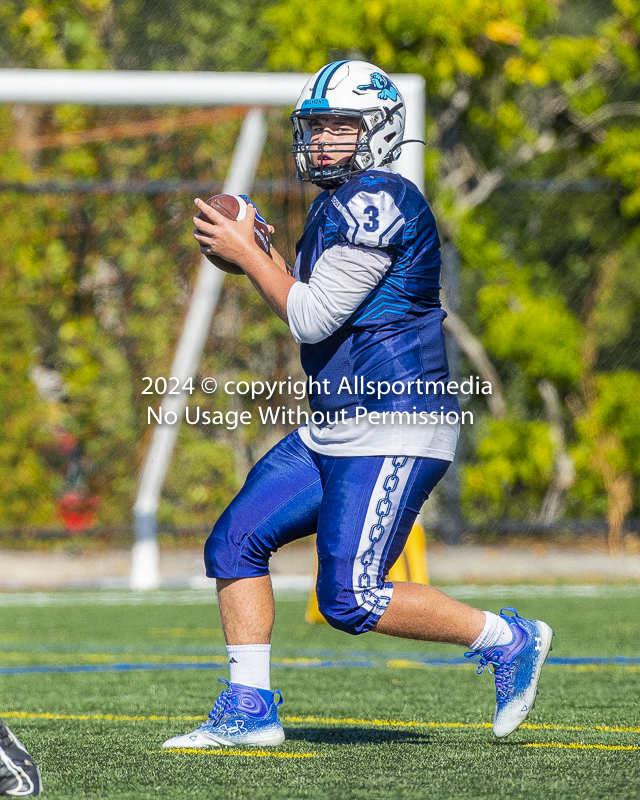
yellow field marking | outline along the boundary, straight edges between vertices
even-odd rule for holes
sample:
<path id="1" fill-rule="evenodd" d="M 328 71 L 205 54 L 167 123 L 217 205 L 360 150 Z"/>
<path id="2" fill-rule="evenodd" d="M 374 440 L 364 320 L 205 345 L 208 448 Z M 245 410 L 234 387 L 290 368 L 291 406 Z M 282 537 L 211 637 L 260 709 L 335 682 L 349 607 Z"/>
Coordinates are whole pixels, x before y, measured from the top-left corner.
<path id="1" fill-rule="evenodd" d="M 181 748 L 171 748 L 158 751 L 150 751 L 153 753 L 171 753 L 192 754 L 216 756 L 236 756 L 259 757 L 284 758 L 306 758 L 317 757 L 318 753 L 292 753 L 270 752 L 262 750 L 256 751 L 225 750 L 221 749 L 203 749 Z"/>
<path id="2" fill-rule="evenodd" d="M 640 727 L 603 726 L 585 726 L 555 725 L 543 724 L 537 725 L 528 723 L 524 723 L 519 728 L 533 730 L 554 730 L 577 731 L 608 732 L 620 732 L 624 733 L 629 732 L 636 733 L 640 733 Z"/>
<path id="3" fill-rule="evenodd" d="M 122 721 L 126 722 L 151 721 L 174 722 L 184 722 L 203 721 L 207 719 L 207 716 L 177 716 L 171 717 L 167 716 L 155 715 L 144 716 L 140 715 L 91 714 L 76 715 L 70 714 L 36 713 L 26 712 L 1 712 L 0 716 L 8 718 L 21 719 L 73 720 L 80 721 Z"/>
<path id="4" fill-rule="evenodd" d="M 281 716 L 282 722 L 303 723 L 345 724 L 358 725 L 370 725 L 386 727 L 417 727 L 421 728 L 434 727 L 471 728 L 491 728 L 491 723 L 449 723 L 410 721 L 344 718 L 336 718 L 305 716 L 304 717 L 292 716 Z"/>
<path id="5" fill-rule="evenodd" d="M 53 662 L 57 665 L 64 666 L 71 665 L 83 660 L 92 663 L 119 663 L 126 659 L 127 663 L 156 663 L 160 664 L 177 662 L 182 663 L 209 663 L 224 666 L 228 665 L 228 659 L 218 656 L 210 656 L 139 654 L 134 655 L 128 654 L 82 653 L 65 654 L 61 653 L 33 653 L 11 652 L 0 652 L 0 661 L 14 661 L 27 660 L 36 661 L 45 659 L 49 663 Z"/>
<path id="6" fill-rule="evenodd" d="M 280 716 L 284 723 L 307 723 L 361 725 L 366 725 L 382 727 L 419 728 L 489 729 L 493 726 L 489 722 L 481 723 L 385 720 L 375 719 L 319 717 L 312 716 Z M 41 712 L 37 713 L 17 711 L 0 711 L 0 717 L 19 719 L 37 719 L 91 721 L 124 721 L 200 722 L 208 719 L 206 715 L 192 716 L 134 715 L 99 714 L 58 714 Z M 607 726 L 603 725 L 593 726 L 564 725 L 560 724 L 539 724 L 523 723 L 519 729 L 536 730 L 586 732 L 640 733 L 640 727 Z"/>
<path id="7" fill-rule="evenodd" d="M 635 751 L 640 750 L 639 746 L 608 745 L 596 744 L 568 743 L 555 743 L 557 742 L 543 743 L 534 742 L 532 743 L 517 743 L 523 747 L 545 747 L 571 749 L 592 749 L 601 750 L 624 751 Z"/>
<path id="8" fill-rule="evenodd" d="M 426 669 L 427 665 L 422 663 L 405 659 L 393 659 L 386 662 L 386 667 L 394 669 Z M 461 665 L 467 668 L 471 665 Z"/>
<path id="9" fill-rule="evenodd" d="M 446 728 L 475 729 L 488 729 L 492 727 L 491 723 L 432 722 L 367 719 L 314 717 L 310 716 L 303 717 L 281 716 L 283 722 L 299 723 L 303 722 L 310 723 L 369 725 L 388 727 Z M 640 733 L 640 727 L 600 726 L 576 726 L 557 724 L 537 724 L 523 723 L 519 729 L 540 730 L 554 730 L 625 733 Z"/>
<path id="10" fill-rule="evenodd" d="M 159 628 L 149 628 L 149 635 L 173 638 L 199 638 L 211 636 L 222 636 L 222 629 L 202 628 L 195 629 L 175 628 L 163 629 Z"/>
<path id="11" fill-rule="evenodd" d="M 591 664 L 593 665 L 585 664 L 574 665 L 552 664 L 546 666 L 554 669 L 571 667 L 570 668 L 577 672 L 608 672 L 619 671 L 621 670 L 627 672 L 640 672 L 640 665 L 608 664 Z"/>
<path id="12" fill-rule="evenodd" d="M 15 662 L 25 660 L 38 661 L 45 660 L 62 666 L 84 661 L 91 663 L 120 663 L 126 656 L 126 661 L 131 664 L 142 663 L 209 663 L 224 666 L 228 664 L 228 659 L 220 656 L 212 655 L 196 655 L 119 654 L 97 653 L 34 653 L 5 651 L 0 653 L 0 662 L 5 661 Z M 285 657 L 279 658 L 271 658 L 272 663 L 287 665 L 303 664 L 307 666 L 319 665 L 323 663 L 323 659 L 302 657 L 290 658 Z M 425 666 L 416 662 L 414 666 L 420 668 Z M 409 667 L 411 662 L 406 662 Z M 388 666 L 394 662 L 388 662 Z"/>

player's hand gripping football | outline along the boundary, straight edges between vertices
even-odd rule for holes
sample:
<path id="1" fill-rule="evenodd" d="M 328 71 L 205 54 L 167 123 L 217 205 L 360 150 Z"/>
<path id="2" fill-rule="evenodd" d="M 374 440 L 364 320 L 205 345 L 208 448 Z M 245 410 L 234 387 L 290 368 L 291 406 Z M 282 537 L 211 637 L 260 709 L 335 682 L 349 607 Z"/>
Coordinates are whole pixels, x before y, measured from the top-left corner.
<path id="1" fill-rule="evenodd" d="M 256 213 L 256 208 L 248 202 L 244 220 L 232 220 L 224 216 L 198 197 L 195 202 L 200 214 L 193 217 L 196 228 L 194 236 L 200 245 L 201 252 L 206 255 L 216 255 L 241 267 L 257 254 L 263 252 L 255 241 L 254 229 Z M 288 268 L 283 258 L 272 246 L 269 255 L 280 270 L 287 272 Z M 274 233 L 274 226 L 268 225 L 268 230 L 270 235 Z"/>
<path id="2" fill-rule="evenodd" d="M 254 238 L 255 209 L 251 205 L 247 204 L 246 214 L 243 220 L 230 220 L 198 198 L 194 201 L 200 213 L 193 218 L 197 231 L 194 231 L 194 236 L 199 242 L 202 248 L 213 254 L 238 264 L 259 250 Z"/>

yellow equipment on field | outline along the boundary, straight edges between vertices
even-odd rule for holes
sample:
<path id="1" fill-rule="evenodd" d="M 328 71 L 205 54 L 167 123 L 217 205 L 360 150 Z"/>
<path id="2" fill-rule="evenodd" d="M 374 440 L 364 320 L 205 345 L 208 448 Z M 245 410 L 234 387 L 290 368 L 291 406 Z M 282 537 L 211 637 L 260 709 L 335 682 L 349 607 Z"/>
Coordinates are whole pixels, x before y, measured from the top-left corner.
<path id="1" fill-rule="evenodd" d="M 389 571 L 388 578 L 391 581 L 420 583 L 418 584 L 429 585 L 426 537 L 422 526 L 417 520 L 410 533 L 401 556 Z M 310 623 L 326 623 L 319 609 L 315 589 L 313 588 L 310 594 L 305 616 L 306 621 Z"/>

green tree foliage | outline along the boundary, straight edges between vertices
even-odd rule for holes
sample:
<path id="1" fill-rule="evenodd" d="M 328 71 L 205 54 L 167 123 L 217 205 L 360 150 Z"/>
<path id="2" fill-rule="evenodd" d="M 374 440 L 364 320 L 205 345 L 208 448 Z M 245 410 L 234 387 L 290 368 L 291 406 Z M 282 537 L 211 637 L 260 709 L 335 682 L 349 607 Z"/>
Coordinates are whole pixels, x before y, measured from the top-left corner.
<path id="1" fill-rule="evenodd" d="M 238 3 L 221 0 L 181 0 L 180 4 L 165 0 L 80 0 L 74 3 L 67 0 L 7 0 L 0 13 L 1 66 L 29 68 L 212 70 L 258 70 L 264 68 L 267 55 L 267 24 L 261 18 L 261 13 L 270 3 L 263 0 L 248 0 Z"/>
<path id="2" fill-rule="evenodd" d="M 545 491 L 551 479 L 553 464 L 552 448 L 546 425 L 542 422 L 510 421 L 486 419 L 482 422 L 483 430 L 476 454 L 481 463 L 464 467 L 463 498 L 471 510 L 472 520 L 477 523 L 489 523 L 494 520 L 520 513 L 520 519 L 526 519 L 528 508 L 539 503 L 539 498 Z M 523 451 L 527 453 L 527 459 L 522 458 Z"/>
<path id="3" fill-rule="evenodd" d="M 191 236 L 192 196 L 126 194 L 31 196 L 5 191 L 0 194 L 0 273 L 3 285 L 0 325 L 3 383 L 0 406 L 4 437 L 0 453 L 0 525 L 7 527 L 59 524 L 55 503 L 72 478 L 55 436 L 63 429 L 77 440 L 81 449 L 79 490 L 100 498 L 97 517 L 102 524 L 129 524 L 139 466 L 149 441 L 148 405 L 157 410 L 163 397 L 143 397 L 144 376 L 167 378 L 201 254 Z M 4 4 L 0 15 L 0 59 L 3 67 L 183 69 L 261 69 L 266 65 L 265 23 L 257 19 L 257 2 L 238 4 L 213 0 L 203 3 L 63 1 L 50 3 L 26 2 Z M 0 180 L 8 183 L 75 180 L 128 181 L 191 179 L 211 183 L 211 194 L 220 189 L 241 124 L 242 111 L 224 109 L 194 125 L 182 109 L 123 109 L 21 106 L 0 109 Z M 266 446 L 258 429 L 245 433 L 183 426 L 159 517 L 168 525 L 208 525 L 229 501 L 247 467 Z M 238 370 L 271 379 L 287 369 L 284 325 L 263 307 L 244 279 L 229 279 L 208 345 L 200 374 L 237 376 Z M 34 370 L 63 379 L 62 397 L 44 398 L 34 390 Z M 90 128 L 96 135 L 93 142 L 63 140 L 48 144 L 42 137 L 80 133 Z M 194 394 L 190 402 L 227 411 L 226 398 Z M 282 156 L 280 135 L 269 146 L 275 153 L 271 165 Z M 277 223 L 286 209 L 264 208 Z M 157 133 L 142 135 L 156 124 Z"/>
<path id="4" fill-rule="evenodd" d="M 0 489 L 0 518 L 14 521 L 14 524 L 43 524 L 49 522 L 54 512 L 54 498 L 61 485 L 49 458 L 53 450 L 53 437 L 48 429 L 49 415 L 45 404 L 40 399 L 30 378 L 29 350 L 36 347 L 34 333 L 23 312 L 19 298 L 12 294 L 13 287 L 5 283 L 0 304 L 0 422 L 3 432 L 0 449 L 3 479 Z"/>

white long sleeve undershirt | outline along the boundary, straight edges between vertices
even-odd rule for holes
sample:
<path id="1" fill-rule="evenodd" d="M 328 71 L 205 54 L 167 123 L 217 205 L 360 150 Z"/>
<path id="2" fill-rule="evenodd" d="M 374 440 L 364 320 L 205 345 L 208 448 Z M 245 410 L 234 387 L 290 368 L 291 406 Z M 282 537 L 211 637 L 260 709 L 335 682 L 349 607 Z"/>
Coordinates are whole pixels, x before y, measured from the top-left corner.
<path id="1" fill-rule="evenodd" d="M 391 264 L 391 257 L 379 250 L 336 245 L 324 251 L 315 264 L 308 284 L 298 281 L 291 287 L 287 299 L 287 318 L 294 340 L 299 343 L 316 343 L 328 337 L 353 313 L 382 278 Z"/>

